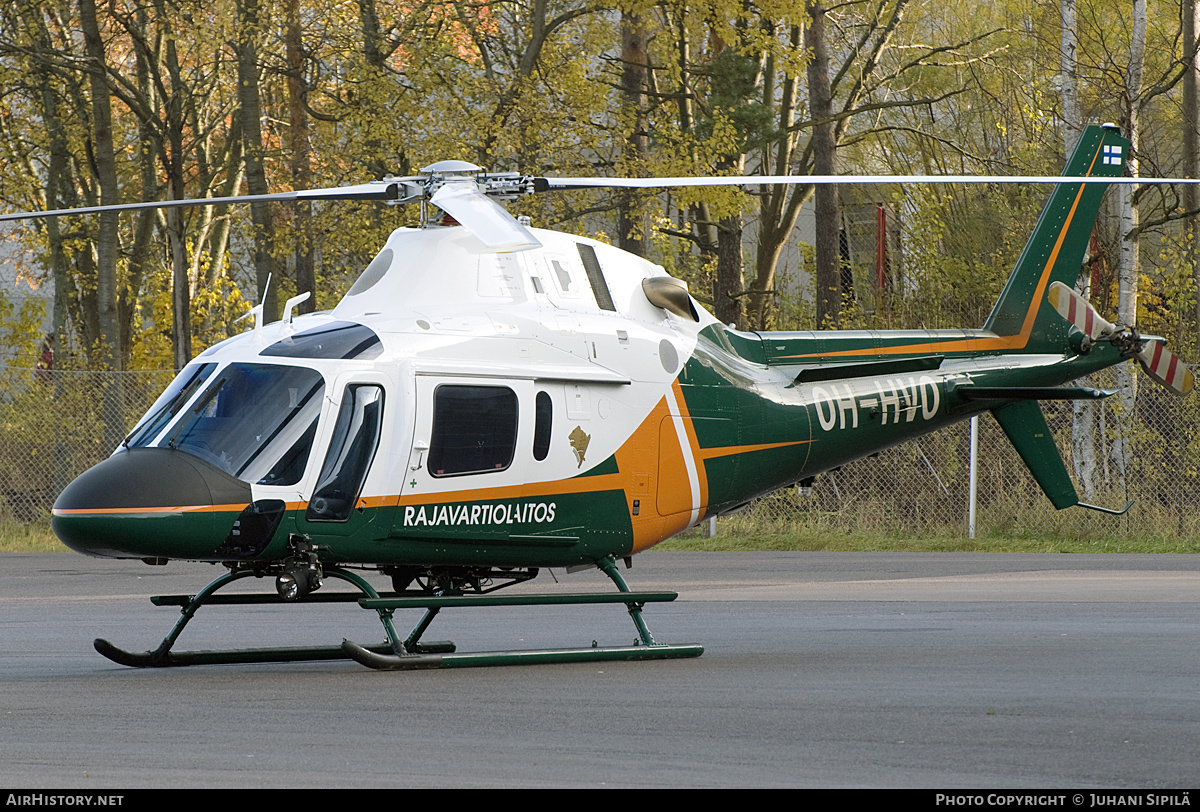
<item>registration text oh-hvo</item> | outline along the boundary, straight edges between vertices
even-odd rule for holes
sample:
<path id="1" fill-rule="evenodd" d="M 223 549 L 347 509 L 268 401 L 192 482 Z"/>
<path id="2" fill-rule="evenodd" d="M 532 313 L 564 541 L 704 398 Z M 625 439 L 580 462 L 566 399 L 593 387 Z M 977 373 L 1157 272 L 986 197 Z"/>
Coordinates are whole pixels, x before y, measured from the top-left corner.
<path id="1" fill-rule="evenodd" d="M 855 392 L 849 384 L 833 384 L 813 387 L 812 394 L 817 418 L 823 431 L 859 427 L 859 412 L 864 409 L 866 418 L 879 417 L 883 426 L 903 422 L 910 423 L 919 417 L 923 420 L 931 420 L 936 414 L 940 405 L 940 391 L 937 383 L 929 375 L 918 378 L 877 380 L 873 382 L 874 394 L 868 390 Z"/>

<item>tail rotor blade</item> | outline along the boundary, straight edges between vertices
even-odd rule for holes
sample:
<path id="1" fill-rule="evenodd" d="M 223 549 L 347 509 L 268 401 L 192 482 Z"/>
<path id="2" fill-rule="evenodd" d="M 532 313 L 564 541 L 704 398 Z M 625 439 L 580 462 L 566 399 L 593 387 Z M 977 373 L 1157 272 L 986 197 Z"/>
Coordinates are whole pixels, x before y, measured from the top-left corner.
<path id="1" fill-rule="evenodd" d="M 1082 296 L 1064 284 L 1056 281 L 1049 286 L 1048 297 L 1051 304 L 1062 317 L 1094 340 L 1116 332 L 1116 325 L 1102 318 Z"/>
<path id="2" fill-rule="evenodd" d="M 1194 375 L 1186 365 L 1160 342 L 1151 340 L 1145 342 L 1141 349 L 1135 354 L 1143 369 L 1157 382 L 1181 394 L 1187 394 L 1194 388 L 1195 382 Z"/>

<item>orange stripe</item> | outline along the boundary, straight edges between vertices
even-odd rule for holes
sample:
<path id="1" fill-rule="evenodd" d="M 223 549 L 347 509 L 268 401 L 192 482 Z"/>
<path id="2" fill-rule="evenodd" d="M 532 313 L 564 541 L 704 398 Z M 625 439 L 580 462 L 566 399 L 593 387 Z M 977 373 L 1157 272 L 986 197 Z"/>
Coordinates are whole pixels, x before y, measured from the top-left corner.
<path id="1" fill-rule="evenodd" d="M 483 501 L 619 490 L 624 486 L 623 477 L 617 473 L 594 476 L 496 487 L 424 494 L 414 494 L 361 497 L 358 501 L 358 507 L 373 508 L 412 504 L 435 504 L 465 501 Z M 247 505 L 239 504 L 85 509 L 54 509 L 54 515 L 148 514 L 153 513 L 166 515 L 195 512 L 241 512 Z M 286 502 L 285 509 L 291 511 L 307 509 L 308 501 Z"/>
<path id="2" fill-rule="evenodd" d="M 793 441 L 736 446 L 716 447 L 699 450 L 704 460 L 764 450 L 806 444 L 812 440 L 801 440 Z"/>
<path id="3" fill-rule="evenodd" d="M 81 509 L 53 509 L 53 515 L 63 516 L 88 515 L 126 514 L 132 513 L 143 514 L 149 513 L 164 514 L 223 512 L 240 512 L 245 509 L 246 505 L 241 503 L 236 504 L 216 505 L 170 506 Z"/>

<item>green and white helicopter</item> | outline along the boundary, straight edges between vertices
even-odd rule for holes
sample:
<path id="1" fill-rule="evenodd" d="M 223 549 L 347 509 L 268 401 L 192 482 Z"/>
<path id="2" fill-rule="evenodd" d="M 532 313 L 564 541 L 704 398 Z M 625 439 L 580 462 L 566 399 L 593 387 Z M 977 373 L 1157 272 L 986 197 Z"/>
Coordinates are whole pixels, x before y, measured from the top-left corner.
<path id="1" fill-rule="evenodd" d="M 988 410 L 994 415 L 1053 504 L 1060 509 L 1080 503 L 1037 401 L 1050 398 L 1094 398 L 1108 393 L 1068 386 L 1075 379 L 1135 358 L 1157 380 L 1184 394 L 1194 386 L 1191 372 L 1157 340 L 1105 322 L 1073 290 L 1106 184 L 1122 175 L 1129 144 L 1113 127 L 1092 126 L 1083 133 L 994 309 L 981 329 L 741 333 L 713 319 L 662 267 L 594 240 L 525 226 L 494 202 L 530 192 L 583 186 L 853 182 L 859 178 L 558 179 L 489 174 L 463 161 L 434 164 L 419 175 L 349 187 L 265 196 L 277 200 L 351 198 L 421 203 L 422 226 L 398 229 L 333 310 L 292 318 L 300 296 L 287 302 L 283 320 L 254 327 L 205 351 L 184 368 L 113 454 L 66 487 L 53 508 L 53 530 L 70 548 L 96 557 L 217 562 L 227 570 L 196 595 L 157 597 L 155 603 L 182 606 L 182 616 L 157 650 L 134 654 L 97 639 L 100 653 L 130 666 L 351 658 L 374 668 L 399 669 L 515 663 L 698 656 L 700 645 L 660 645 L 644 626 L 643 604 L 675 598 L 675 593 L 630 592 L 616 564 L 711 516 L 732 513 L 760 496 Z M 625 603 L 640 635 L 634 646 L 469 654 L 420 639 L 438 611 L 454 605 Z M 308 601 L 352 601 L 379 614 L 387 639 L 382 645 L 184 652 L 171 647 L 200 605 Z M 614 593 L 494 594 L 551 567 L 598 567 L 616 583 Z M 262 594 L 214 593 L 234 581 L 273 576 L 277 590 Z M 407 638 L 396 633 L 392 614 L 403 607 L 426 610 Z M 120 209 L 251 200 L 242 197 L 128 205 Z M 329 577 L 347 581 L 356 591 L 316 592 Z M 390 577 L 390 590 L 378 592 L 365 578 L 370 572 Z M 98 211 L 87 209 L 8 215 L 5 219 Z"/>

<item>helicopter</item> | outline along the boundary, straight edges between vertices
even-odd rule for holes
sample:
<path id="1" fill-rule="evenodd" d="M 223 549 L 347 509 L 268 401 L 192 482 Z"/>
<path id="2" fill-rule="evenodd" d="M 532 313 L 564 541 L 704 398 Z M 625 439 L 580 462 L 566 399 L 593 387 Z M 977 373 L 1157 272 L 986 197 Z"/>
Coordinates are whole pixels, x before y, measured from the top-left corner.
<path id="1" fill-rule="evenodd" d="M 1130 145 L 1114 126 L 1085 128 L 987 322 L 979 329 L 875 331 L 745 332 L 719 322 L 658 265 L 595 240 L 533 227 L 496 203 L 534 192 L 602 185 L 650 188 L 684 184 L 853 182 L 859 178 L 558 179 L 487 173 L 466 161 L 442 161 L 413 176 L 339 188 L 250 197 L 130 204 L 119 209 L 245 201 L 347 198 L 421 204 L 420 226 L 398 228 L 332 310 L 295 317 L 305 293 L 286 302 L 282 320 L 264 324 L 260 304 L 249 329 L 202 352 L 185 366 L 110 457 L 81 475 L 60 494 L 53 508 L 53 530 L 70 549 L 96 557 L 219 563 L 226 571 L 195 595 L 156 596 L 155 604 L 181 607 L 181 618 L 156 650 L 135 654 L 98 638 L 95 649 L 115 662 L 134 667 L 341 659 L 383 670 L 525 663 L 695 657 L 703 646 L 662 644 L 651 636 L 642 614 L 645 604 L 673 600 L 677 593 L 631 592 L 616 564 L 710 517 L 731 514 L 768 493 L 983 412 L 991 412 L 1053 505 L 1122 512 L 1080 502 L 1039 406 L 1039 400 L 1105 398 L 1110 392 L 1069 384 L 1097 371 L 1135 358 L 1155 380 L 1185 395 L 1195 386 L 1191 371 L 1156 338 L 1107 322 L 1073 289 L 1106 185 L 1121 177 Z M 624 603 L 638 631 L 633 646 L 465 653 L 422 636 L 443 607 Z M 378 613 L 387 641 L 375 645 L 176 652 L 173 644 L 199 608 L 207 604 L 302 603 L 343 600 Z M 612 593 L 494 594 L 552 568 L 600 568 L 616 586 Z M 275 579 L 275 593 L 215 593 L 250 576 Z M 425 610 L 409 636 L 396 633 L 397 609 Z M 8 215 L 0 219 L 87 213 L 98 208 Z M 343 580 L 356 591 L 318 591 L 327 579 Z M 391 590 L 377 591 L 366 574 L 389 578 Z"/>

